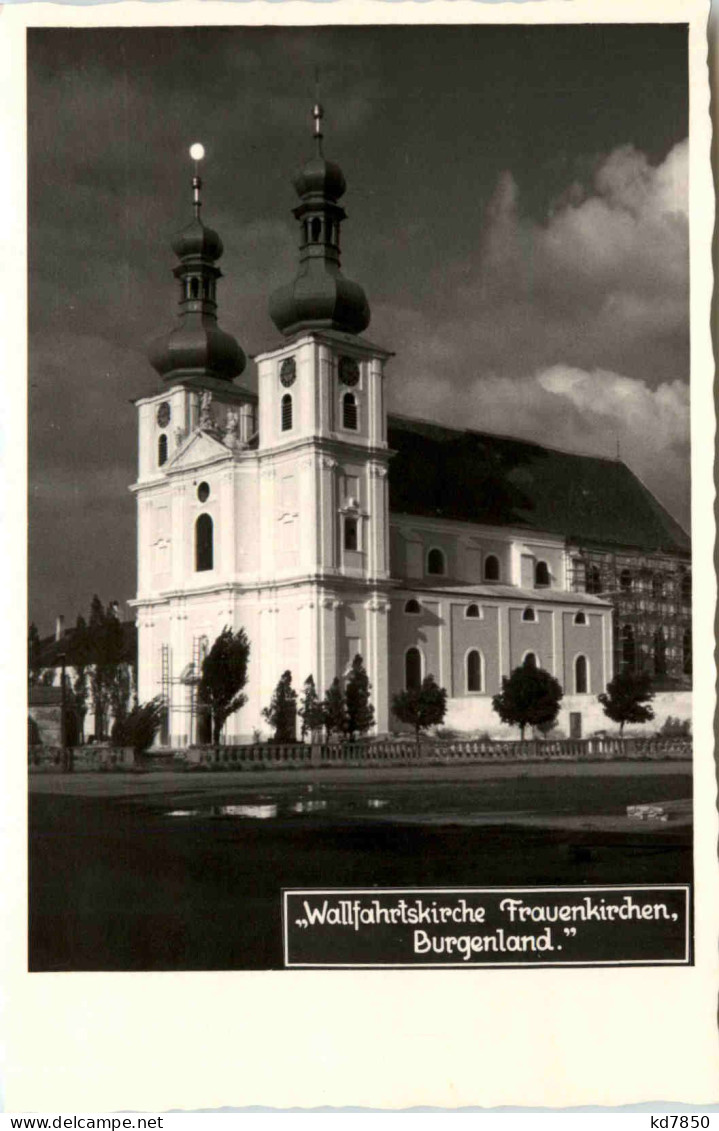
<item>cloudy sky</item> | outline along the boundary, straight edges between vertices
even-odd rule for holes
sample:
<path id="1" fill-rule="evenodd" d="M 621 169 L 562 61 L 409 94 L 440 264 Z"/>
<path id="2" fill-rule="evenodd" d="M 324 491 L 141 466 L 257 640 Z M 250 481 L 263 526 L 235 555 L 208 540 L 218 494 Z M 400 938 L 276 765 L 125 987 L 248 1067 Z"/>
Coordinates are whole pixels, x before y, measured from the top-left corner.
<path id="1" fill-rule="evenodd" d="M 291 177 L 311 154 L 311 110 L 315 65 L 322 71 L 326 155 L 341 164 L 348 182 L 342 270 L 365 287 L 372 310 L 369 338 L 396 351 L 388 379 L 390 409 L 438 421 L 531 438 L 563 448 L 623 458 L 685 527 L 689 522 L 687 124 L 686 31 L 681 26 L 431 27 L 278 29 L 41 29 L 28 31 L 30 383 L 30 615 L 46 633 L 60 611 L 72 623 L 97 591 L 105 601 L 130 599 L 135 589 L 134 501 L 126 486 L 135 478 L 136 422 L 131 400 L 159 387 L 145 354 L 147 342 L 174 324 L 175 298 L 170 237 L 191 217 L 189 143 L 204 142 L 204 217 L 224 238 L 219 321 L 251 355 L 278 340 L 266 309 L 269 292 L 295 274 L 296 244 Z"/>

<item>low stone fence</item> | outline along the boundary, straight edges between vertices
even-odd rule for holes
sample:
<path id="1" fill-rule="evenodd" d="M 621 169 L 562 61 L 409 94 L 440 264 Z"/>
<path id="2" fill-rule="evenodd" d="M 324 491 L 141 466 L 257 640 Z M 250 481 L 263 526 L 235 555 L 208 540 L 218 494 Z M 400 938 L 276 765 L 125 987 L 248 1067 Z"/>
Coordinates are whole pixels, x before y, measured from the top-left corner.
<path id="1" fill-rule="evenodd" d="M 145 770 L 198 768 L 224 769 L 311 768 L 347 766 L 436 765 L 525 762 L 583 762 L 617 760 L 692 760 L 692 738 L 602 736 L 577 740 L 566 739 L 517 741 L 467 740 L 422 740 L 419 745 L 412 739 L 349 742 L 307 745 L 299 743 L 283 745 L 267 744 L 188 748 L 181 750 L 155 749 L 136 757 L 132 749 L 95 745 L 72 748 L 73 769 L 77 771 L 127 769 Z M 49 771 L 63 767 L 61 746 L 29 746 L 28 762 L 31 771 Z"/>
<path id="2" fill-rule="evenodd" d="M 249 768 L 346 766 L 416 764 L 443 764 L 531 761 L 671 760 L 692 760 L 692 738 L 638 737 L 624 738 L 603 736 L 579 740 L 500 741 L 472 740 L 452 742 L 400 740 L 350 742 L 309 745 L 299 744 L 275 745 L 271 744 L 191 748 L 184 753 L 187 762 L 200 766 Z"/>
<path id="3" fill-rule="evenodd" d="M 77 770 L 110 769 L 116 767 L 126 768 L 135 764 L 134 750 L 130 747 L 113 747 L 93 744 L 67 748 L 71 752 L 73 769 Z M 63 750 L 61 746 L 35 745 L 28 748 L 28 765 L 30 770 L 49 770 L 63 767 Z"/>

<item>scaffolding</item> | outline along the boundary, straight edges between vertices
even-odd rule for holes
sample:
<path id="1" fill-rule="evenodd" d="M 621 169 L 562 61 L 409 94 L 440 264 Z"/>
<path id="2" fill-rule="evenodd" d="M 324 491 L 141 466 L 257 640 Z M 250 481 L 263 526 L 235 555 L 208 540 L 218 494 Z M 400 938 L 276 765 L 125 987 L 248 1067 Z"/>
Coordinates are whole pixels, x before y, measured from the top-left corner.
<path id="1" fill-rule="evenodd" d="M 177 676 L 172 676 L 171 648 L 167 643 L 161 646 L 161 695 L 164 710 L 160 733 L 161 745 L 175 744 L 185 746 L 209 741 L 209 709 L 199 701 L 198 688 L 202 671 L 202 664 L 207 653 L 207 636 L 195 636 L 192 642 L 192 659 Z M 179 694 L 176 689 L 184 689 Z"/>
<path id="2" fill-rule="evenodd" d="M 570 549 L 569 586 L 572 591 L 591 593 L 609 600 L 614 608 L 614 671 L 625 669 L 650 672 L 657 686 L 681 688 L 691 686 L 692 667 L 691 576 L 691 561 L 658 553 L 599 549 L 573 545 Z"/>

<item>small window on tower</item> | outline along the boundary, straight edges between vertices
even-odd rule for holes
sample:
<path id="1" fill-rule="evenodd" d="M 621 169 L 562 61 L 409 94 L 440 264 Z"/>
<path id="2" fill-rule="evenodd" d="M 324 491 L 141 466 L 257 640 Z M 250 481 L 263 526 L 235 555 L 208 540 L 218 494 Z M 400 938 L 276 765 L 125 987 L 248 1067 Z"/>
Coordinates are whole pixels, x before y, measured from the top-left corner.
<path id="1" fill-rule="evenodd" d="M 190 282 L 190 295 L 191 299 L 199 299 L 199 285 L 200 287 L 199 278 L 193 277 Z"/>
<path id="2" fill-rule="evenodd" d="M 351 430 L 357 430 L 358 426 L 358 416 L 357 403 L 355 397 L 352 393 L 346 393 L 343 398 L 343 428 Z"/>
<path id="3" fill-rule="evenodd" d="M 286 394 L 282 397 L 281 404 L 281 427 L 282 431 L 288 431 L 292 429 L 293 425 L 293 414 L 292 395 Z"/>
<path id="4" fill-rule="evenodd" d="M 484 565 L 484 579 L 487 581 L 499 581 L 500 577 L 500 571 L 499 560 L 496 555 L 491 554 L 486 557 Z"/>
<path id="5" fill-rule="evenodd" d="M 548 565 L 546 561 L 538 561 L 535 566 L 535 579 L 534 581 L 535 587 L 549 587 L 551 583 L 550 575 Z"/>
<path id="6" fill-rule="evenodd" d="M 320 240 L 322 226 L 320 218 L 316 217 L 311 220 L 311 237 L 313 242 L 319 242 Z"/>
<path id="7" fill-rule="evenodd" d="M 158 466 L 162 466 L 167 461 L 168 455 L 168 442 L 166 433 L 162 433 L 158 439 Z"/>
<path id="8" fill-rule="evenodd" d="M 442 550 L 437 548 L 432 548 L 427 555 L 427 566 L 426 573 L 436 575 L 444 575 L 446 572 L 445 556 Z"/>

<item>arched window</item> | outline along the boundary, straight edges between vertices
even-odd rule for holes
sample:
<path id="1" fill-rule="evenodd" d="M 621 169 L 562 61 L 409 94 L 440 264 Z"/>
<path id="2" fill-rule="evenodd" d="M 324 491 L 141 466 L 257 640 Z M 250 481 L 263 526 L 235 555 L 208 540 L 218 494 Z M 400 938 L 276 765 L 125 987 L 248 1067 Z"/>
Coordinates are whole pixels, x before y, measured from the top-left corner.
<path id="1" fill-rule="evenodd" d="M 692 598 L 692 577 L 690 572 L 686 571 L 682 572 L 681 585 L 681 597 L 684 602 L 691 604 Z"/>
<path id="2" fill-rule="evenodd" d="M 350 551 L 357 551 L 358 547 L 358 520 L 353 517 L 345 517 L 344 524 L 344 549 Z"/>
<path id="3" fill-rule="evenodd" d="M 405 603 L 404 610 L 406 614 L 416 615 L 421 612 L 421 608 L 419 602 L 415 599 L 410 599 Z"/>
<path id="4" fill-rule="evenodd" d="M 485 558 L 484 567 L 484 581 L 499 581 L 500 577 L 500 569 L 499 560 L 496 555 L 490 554 Z"/>
<path id="5" fill-rule="evenodd" d="M 319 242 L 320 239 L 322 226 L 320 218 L 314 217 L 311 222 L 311 237 L 313 242 Z"/>
<path id="6" fill-rule="evenodd" d="M 535 566 L 535 587 L 549 587 L 550 583 L 550 575 L 548 566 L 545 561 L 538 561 Z"/>
<path id="7" fill-rule="evenodd" d="M 427 558 L 427 573 L 434 575 L 445 575 L 445 557 L 443 551 L 437 548 L 432 548 L 429 552 Z"/>
<path id="8" fill-rule="evenodd" d="M 466 618 L 473 618 L 477 619 L 480 618 L 480 610 L 478 604 L 471 604 L 466 608 L 465 615 Z"/>
<path id="9" fill-rule="evenodd" d="M 421 654 L 418 648 L 414 647 L 410 647 L 405 654 L 405 686 L 407 690 L 417 690 L 421 687 L 422 679 L 422 663 Z"/>
<path id="10" fill-rule="evenodd" d="M 293 425 L 293 410 L 292 397 L 289 393 L 282 396 L 281 405 L 281 431 L 288 431 L 292 429 Z"/>
<path id="11" fill-rule="evenodd" d="M 591 565 L 586 570 L 586 578 L 585 589 L 587 593 L 593 594 L 597 594 L 601 592 L 602 588 L 601 574 L 599 568 L 595 565 Z"/>
<path id="12" fill-rule="evenodd" d="M 523 662 L 523 666 L 530 668 L 538 668 L 538 663 L 536 655 L 534 652 L 528 652 L 524 657 Z"/>
<path id="13" fill-rule="evenodd" d="M 535 609 L 528 607 L 523 610 L 522 617 L 522 622 L 536 622 L 537 618 Z"/>
<path id="14" fill-rule="evenodd" d="M 661 574 L 654 574 L 652 578 L 652 595 L 655 600 L 660 599 L 664 596 L 664 582 Z"/>
<path id="15" fill-rule="evenodd" d="M 625 592 L 631 591 L 632 587 L 632 575 L 630 569 L 625 569 L 621 571 L 619 578 L 620 589 Z"/>
<path id="16" fill-rule="evenodd" d="M 481 692 L 482 688 L 482 665 L 480 651 L 473 649 L 467 653 L 466 660 L 466 680 L 467 692 Z"/>
<path id="17" fill-rule="evenodd" d="M 662 628 L 655 630 L 654 637 L 654 675 L 659 676 L 666 675 L 667 670 L 666 657 L 666 640 Z"/>
<path id="18" fill-rule="evenodd" d="M 351 430 L 357 430 L 358 426 L 358 412 L 356 398 L 352 393 L 345 393 L 342 402 L 342 410 L 343 428 Z"/>
<path id="19" fill-rule="evenodd" d="M 574 625 L 581 625 L 586 626 L 587 622 L 586 614 L 580 611 L 575 614 L 574 621 Z"/>
<path id="20" fill-rule="evenodd" d="M 162 466 L 167 461 L 168 455 L 168 441 L 166 433 L 161 433 L 158 439 L 158 466 Z"/>
<path id="21" fill-rule="evenodd" d="M 687 675 L 692 675 L 692 633 L 691 629 L 687 629 L 683 635 L 683 673 Z"/>
<path id="22" fill-rule="evenodd" d="M 205 277 L 203 281 L 203 299 L 211 299 L 211 281 L 209 277 Z"/>
<path id="23" fill-rule="evenodd" d="M 574 671 L 575 694 L 586 694 L 588 691 L 588 666 L 586 657 L 583 655 L 578 655 L 575 660 Z"/>
<path id="24" fill-rule="evenodd" d="M 203 512 L 198 518 L 195 525 L 195 570 L 199 572 L 213 570 L 213 524 L 211 516 Z"/>
<path id="25" fill-rule="evenodd" d="M 194 300 L 199 298 L 200 283 L 198 278 L 192 277 L 190 281 L 190 298 Z"/>
<path id="26" fill-rule="evenodd" d="M 622 649 L 622 663 L 624 668 L 628 670 L 634 670 L 636 654 L 633 627 L 630 625 L 624 625 L 621 633 Z"/>

